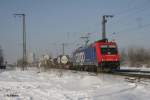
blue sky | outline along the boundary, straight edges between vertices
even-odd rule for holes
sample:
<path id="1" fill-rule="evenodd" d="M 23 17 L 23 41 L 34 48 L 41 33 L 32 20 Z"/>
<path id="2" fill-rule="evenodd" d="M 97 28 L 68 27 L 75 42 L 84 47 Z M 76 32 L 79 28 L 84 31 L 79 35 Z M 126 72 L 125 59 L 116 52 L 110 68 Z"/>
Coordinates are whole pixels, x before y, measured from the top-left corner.
<path id="1" fill-rule="evenodd" d="M 146 48 L 150 48 L 149 40 L 150 34 L 149 35 L 150 29 L 150 0 L 0 0 L 0 44 L 4 50 L 5 58 L 10 62 L 14 62 L 22 56 L 22 26 L 20 17 L 14 17 L 13 13 L 26 13 L 26 22 L 27 44 L 27 48 L 28 52 L 35 52 L 38 56 L 46 53 L 51 54 L 54 56 L 62 52 L 61 45 L 63 42 L 68 44 L 65 49 L 68 54 L 79 45 L 76 44 L 81 44 L 84 42 L 79 38 L 88 34 L 86 33 L 92 33 L 90 36 L 90 40 L 91 42 L 96 40 L 101 39 L 101 25 L 102 15 L 107 14 L 113 14 L 115 18 L 108 19 L 107 28 L 107 36 L 110 40 L 114 39 L 118 42 L 119 48 L 125 48 L 129 46 L 141 46 Z"/>

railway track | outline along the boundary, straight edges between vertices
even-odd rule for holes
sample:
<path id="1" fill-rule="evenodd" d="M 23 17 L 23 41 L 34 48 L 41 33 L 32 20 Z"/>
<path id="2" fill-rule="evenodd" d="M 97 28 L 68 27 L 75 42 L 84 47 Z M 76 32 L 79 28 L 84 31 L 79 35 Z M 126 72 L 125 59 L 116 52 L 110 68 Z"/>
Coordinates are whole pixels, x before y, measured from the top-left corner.
<path id="1" fill-rule="evenodd" d="M 126 76 L 140 78 L 146 78 L 150 79 L 150 71 L 146 71 L 134 70 L 116 70 L 118 71 L 113 71 L 108 74 L 118 75 L 125 76 Z"/>
<path id="2" fill-rule="evenodd" d="M 142 71 L 139 69 L 122 69 L 120 70 L 116 70 L 109 72 L 102 72 L 102 73 L 114 75 L 126 76 L 140 78 L 145 78 L 150 79 L 150 71 Z M 91 71 L 85 71 L 90 73 L 88 74 L 94 75 L 94 76 L 98 74 L 98 73 L 94 71 L 95 72 Z M 82 70 L 70 70 L 74 73 L 78 73 L 76 72 L 80 71 Z M 58 68 L 56 69 L 60 69 L 62 68 Z"/>

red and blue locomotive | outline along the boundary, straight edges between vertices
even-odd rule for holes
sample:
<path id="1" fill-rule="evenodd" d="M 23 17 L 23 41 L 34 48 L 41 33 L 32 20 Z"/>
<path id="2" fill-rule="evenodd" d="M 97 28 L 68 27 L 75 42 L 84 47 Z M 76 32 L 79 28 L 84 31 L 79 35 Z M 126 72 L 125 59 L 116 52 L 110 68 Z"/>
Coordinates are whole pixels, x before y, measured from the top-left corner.
<path id="1" fill-rule="evenodd" d="M 75 50 L 75 52 L 73 54 L 73 60 L 72 58 L 74 68 L 80 70 L 98 71 L 108 71 L 112 70 L 119 69 L 120 64 L 120 60 L 117 47 L 116 43 L 112 41 L 110 43 L 106 38 L 105 40 L 101 40 L 97 41 L 96 42 L 91 44 L 91 45 L 85 47 L 81 47 Z"/>
<path id="2" fill-rule="evenodd" d="M 81 70 L 91 70 L 96 71 L 94 70 L 101 71 L 109 71 L 113 70 L 120 69 L 120 58 L 118 52 L 118 50 L 116 42 L 112 41 L 108 41 L 108 39 L 106 37 L 106 29 L 105 31 L 106 26 L 105 25 L 107 21 L 107 18 L 112 17 L 114 16 L 110 15 L 103 15 L 102 24 L 102 40 L 97 41 L 88 46 L 81 47 L 75 50 L 75 52 L 73 54 L 73 60 L 72 58 L 73 64 L 73 68 Z"/>

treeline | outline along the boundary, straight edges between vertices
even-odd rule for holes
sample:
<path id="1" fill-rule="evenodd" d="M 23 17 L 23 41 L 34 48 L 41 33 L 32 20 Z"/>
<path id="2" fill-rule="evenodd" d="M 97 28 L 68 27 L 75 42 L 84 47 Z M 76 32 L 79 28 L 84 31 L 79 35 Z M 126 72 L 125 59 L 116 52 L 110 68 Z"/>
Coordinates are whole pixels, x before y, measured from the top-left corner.
<path id="1" fill-rule="evenodd" d="M 127 65 L 133 67 L 140 67 L 145 66 L 146 67 L 150 67 L 150 49 L 146 49 L 141 47 L 130 47 L 127 49 L 122 49 L 120 53 L 121 61 L 121 65 Z"/>

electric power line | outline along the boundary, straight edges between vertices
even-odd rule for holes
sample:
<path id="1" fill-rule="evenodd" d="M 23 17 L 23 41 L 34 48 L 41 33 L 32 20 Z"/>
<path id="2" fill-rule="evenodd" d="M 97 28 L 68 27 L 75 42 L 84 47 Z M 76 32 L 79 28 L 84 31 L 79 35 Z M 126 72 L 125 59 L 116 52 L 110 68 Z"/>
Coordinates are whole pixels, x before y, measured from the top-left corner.
<path id="1" fill-rule="evenodd" d="M 146 6 L 144 5 L 149 5 L 149 0 L 146 0 L 146 2 L 144 2 L 141 6 L 141 2 L 139 5 L 135 7 L 129 8 L 124 11 L 122 11 L 115 14 L 117 15 L 122 15 L 130 12 L 136 10 L 140 9 L 144 7 Z"/>
<path id="2" fill-rule="evenodd" d="M 143 28 L 148 27 L 150 26 L 150 22 L 149 24 L 142 25 L 141 27 L 137 27 L 125 29 L 121 30 L 115 33 L 117 33 L 129 31 L 135 31 Z"/>
<path id="3" fill-rule="evenodd" d="M 118 17 L 116 17 L 117 18 L 117 21 L 110 23 L 113 26 L 112 24 L 115 24 L 116 23 L 118 24 L 118 22 L 120 22 L 120 20 L 119 20 L 120 18 L 124 18 L 125 17 L 127 18 L 128 16 L 131 16 L 131 14 L 133 15 L 133 14 L 135 14 L 135 13 L 143 12 L 143 11 L 147 11 L 145 10 L 147 7 L 149 7 L 149 0 L 147 0 L 145 3 L 144 2 L 142 6 L 134 7 L 130 9 L 128 9 L 124 11 L 115 14 L 115 16 L 118 16 Z M 129 14 L 129 15 L 124 15 L 124 14 Z M 124 16 L 122 16 L 123 14 Z M 140 5 L 142 5 L 140 4 Z M 131 13 L 131 12 L 133 12 Z M 147 9 L 148 10 L 148 9 Z M 133 11 L 134 11 L 134 12 Z M 130 13 L 130 14 L 129 13 Z M 121 16 L 122 16 L 122 17 Z M 114 18 L 115 19 L 115 18 Z"/>

